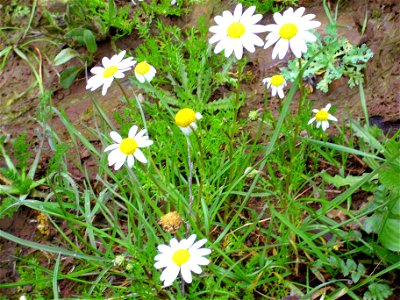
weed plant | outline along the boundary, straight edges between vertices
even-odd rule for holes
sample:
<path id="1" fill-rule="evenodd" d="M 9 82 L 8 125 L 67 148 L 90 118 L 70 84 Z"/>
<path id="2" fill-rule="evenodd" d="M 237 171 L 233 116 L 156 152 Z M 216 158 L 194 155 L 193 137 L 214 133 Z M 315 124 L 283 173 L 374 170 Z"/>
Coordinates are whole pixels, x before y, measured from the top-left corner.
<path id="1" fill-rule="evenodd" d="M 62 299 L 66 284 L 74 287 L 70 297 L 86 299 L 118 298 L 123 299 L 279 299 L 295 294 L 301 299 L 338 299 L 344 296 L 354 299 L 387 299 L 395 290 L 396 271 L 400 268 L 398 230 L 400 223 L 399 187 L 396 180 L 400 167 L 398 133 L 390 138 L 377 128 L 338 116 L 331 135 L 308 124 L 313 106 L 303 85 L 303 75 L 312 65 L 312 60 L 297 60 L 300 69 L 280 106 L 279 117 L 275 119 L 269 108 L 268 89 L 265 94 L 264 109 L 247 119 L 239 117 L 238 112 L 250 95 L 243 90 L 245 61 L 214 54 L 208 42 L 208 24 L 201 18 L 197 27 L 185 30 L 154 21 L 154 32 L 142 30 L 143 43 L 131 52 L 137 64 L 146 61 L 158 71 L 154 79 L 141 83 L 137 76 L 129 75 L 129 86 L 116 82 L 123 91 L 123 108 L 113 114 L 103 110 L 97 94 L 93 93 L 94 123 L 85 136 L 72 124 L 65 112 L 49 105 L 51 94 L 43 90 L 37 119 L 51 145 L 53 155 L 44 174 L 35 177 L 40 151 L 27 177 L 27 149 L 23 136 L 14 143 L 13 155 L 19 163 L 14 165 L 2 142 L 0 149 L 7 166 L 1 172 L 8 181 L 0 187 L 2 202 L 0 216 L 11 215 L 16 207 L 25 206 L 37 212 L 38 240 L 27 240 L 1 230 L 0 237 L 40 251 L 33 256 L 16 260 L 20 282 L 0 284 L 1 289 L 18 288 L 18 295 L 24 294 L 30 299 Z M 193 234 L 208 241 L 203 247 L 210 250 L 208 266 L 203 262 L 201 274 L 194 274 L 190 284 L 179 276 L 170 287 L 162 287 L 162 271 L 155 269 L 155 257 L 173 238 L 186 239 Z M 114 132 L 128 138 L 133 124 L 146 129 L 153 144 L 141 149 L 148 163 L 135 162 L 132 168 L 125 165 L 116 172 L 103 149 L 116 142 Z M 190 124 L 191 134 L 184 134 L 176 115 L 184 107 L 202 114 Z M 62 140 L 50 125 L 51 114 L 60 119 L 69 135 L 69 140 Z M 94 175 L 76 155 L 84 150 L 88 152 L 97 169 Z M 360 208 L 353 205 L 352 197 L 365 190 L 372 199 Z M 347 167 L 353 159 L 361 162 L 365 172 L 352 175 Z M 178 213 L 180 222 L 165 225 L 163 216 L 174 211 Z M 82 179 L 75 178 L 69 171 L 67 163 L 72 163 L 81 171 Z M 40 184 L 49 188 L 41 198 L 30 192 Z M 367 111 L 362 81 L 358 80 L 362 107 Z M 326 45 L 318 44 L 315 55 L 326 55 Z M 291 103 L 297 90 L 299 109 L 292 110 Z M 44 253 L 51 263 L 45 266 L 38 259 Z M 328 116 L 329 107 L 314 112 Z M 92 1 L 90 5 L 104 6 L 104 2 Z M 21 184 L 21 178 L 29 178 L 29 185 Z M 327 119 L 317 119 L 323 129 Z M 247 128 L 257 126 L 252 135 Z M 134 28 L 123 26 L 128 33 Z M 145 10 L 153 4 L 143 4 Z M 329 114 L 336 114 L 333 107 Z"/>

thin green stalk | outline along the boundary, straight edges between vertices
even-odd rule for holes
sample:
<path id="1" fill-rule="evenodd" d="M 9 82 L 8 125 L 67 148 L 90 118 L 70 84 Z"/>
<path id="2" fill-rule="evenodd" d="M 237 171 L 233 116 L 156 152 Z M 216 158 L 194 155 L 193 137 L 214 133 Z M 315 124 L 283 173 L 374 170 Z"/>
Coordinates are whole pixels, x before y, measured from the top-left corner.
<path id="1" fill-rule="evenodd" d="M 187 223 L 187 234 L 189 234 L 191 226 L 191 222 L 189 221 L 193 220 L 193 202 L 194 198 L 192 189 L 193 171 L 193 163 L 191 160 L 191 147 L 190 140 L 188 136 L 184 136 L 186 137 L 188 156 L 188 163 L 189 173 L 188 180 L 189 200 L 189 204 L 188 219 L 190 219 Z"/>

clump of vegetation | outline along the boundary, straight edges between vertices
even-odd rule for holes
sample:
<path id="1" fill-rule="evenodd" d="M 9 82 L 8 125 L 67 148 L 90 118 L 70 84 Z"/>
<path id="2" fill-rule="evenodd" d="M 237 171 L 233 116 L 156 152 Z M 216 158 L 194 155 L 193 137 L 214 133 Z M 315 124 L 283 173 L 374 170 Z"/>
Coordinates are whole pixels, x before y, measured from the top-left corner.
<path id="1" fill-rule="evenodd" d="M 398 275 L 393 271 L 400 268 L 398 233 L 400 222 L 400 190 L 395 179 L 400 170 L 399 132 L 390 138 L 367 122 L 345 121 L 330 103 L 317 110 L 306 94 L 302 76 L 325 74 L 320 89 L 325 90 L 336 75 L 351 77 L 351 84 L 359 84 L 361 105 L 368 120 L 361 76 L 362 70 L 372 53 L 364 47 L 352 47 L 333 30 L 322 42 L 306 43 L 300 23 L 311 29 L 321 25 L 312 15 L 303 15 L 306 9 L 289 10 L 278 18 L 283 24 L 270 24 L 267 39 L 260 35 L 268 30 L 257 22 L 260 18 L 238 4 L 236 14 L 248 16 L 239 22 L 227 11 L 216 17 L 211 29 L 205 20 L 200 17 L 197 27 L 184 29 L 164 23 L 158 16 L 185 12 L 183 2 L 163 1 L 125 3 L 97 1 L 68 2 L 67 34 L 72 40 L 52 61 L 58 67 L 78 57 L 82 65 L 59 75 L 64 87 L 68 87 L 85 64 L 92 65 L 99 41 L 115 33 L 116 39 L 137 30 L 143 42 L 135 49 L 119 49 L 96 62 L 88 74 L 87 89 L 94 105 L 93 126 L 87 126 L 85 135 L 72 123 L 65 112 L 52 106 L 52 93 L 44 87 L 41 75 L 31 63 L 40 91 L 36 120 L 43 130 L 33 164 L 27 164 L 31 156 L 26 135 L 21 135 L 10 148 L 0 142 L 0 152 L 3 157 L 0 216 L 12 216 L 16 208 L 25 206 L 37 212 L 35 238 L 28 240 L 0 229 L 0 237 L 39 251 L 27 258 L 19 258 L 16 263 L 20 281 L 0 284 L 1 289 L 18 288 L 17 295 L 58 299 L 69 296 L 90 299 L 108 298 L 181 299 L 281 299 L 290 295 L 305 299 L 350 297 L 354 299 L 386 299 L 395 292 Z M 247 80 L 255 79 L 256 75 L 247 73 L 247 52 L 259 51 L 266 39 L 276 56 L 285 57 L 290 49 L 297 57 L 297 71 L 293 60 L 285 73 L 293 83 L 289 90 L 281 73 L 258 81 L 267 84 L 263 107 L 243 117 L 241 107 L 252 96 L 244 86 Z M 114 84 L 121 92 L 119 107 L 115 112 L 105 111 L 100 100 Z M 50 155 L 45 172 L 36 175 L 44 142 L 49 144 Z M 269 89 L 280 97 L 279 116 L 274 116 L 269 107 Z M 66 139 L 59 137 L 51 121 L 58 118 L 68 134 Z M 151 18 L 140 23 L 129 24 L 138 9 Z M 354 161 L 362 165 L 360 173 L 353 174 L 349 167 Z M 354 206 L 352 199 L 360 194 L 366 199 L 361 206 Z M 291 101 L 298 100 L 298 110 L 291 112 Z M 271 2 L 259 2 L 265 10 Z M 278 1 L 284 6 L 296 1 Z M 74 175 L 70 171 L 71 164 L 77 169 Z M 83 150 L 90 163 L 80 155 Z M 73 285 L 73 293 L 65 288 Z M 87 52 L 77 50 L 83 46 Z"/>

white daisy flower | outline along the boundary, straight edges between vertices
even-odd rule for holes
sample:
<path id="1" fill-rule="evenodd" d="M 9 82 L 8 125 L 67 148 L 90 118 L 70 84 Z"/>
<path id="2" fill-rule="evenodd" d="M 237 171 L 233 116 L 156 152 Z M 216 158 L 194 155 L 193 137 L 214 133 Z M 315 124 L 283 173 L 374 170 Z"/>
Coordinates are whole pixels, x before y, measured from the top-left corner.
<path id="1" fill-rule="evenodd" d="M 192 131 L 197 129 L 196 120 L 198 120 L 202 118 L 201 114 L 189 108 L 185 108 L 178 111 L 175 117 L 175 121 L 185 135 L 190 135 Z"/>
<path id="2" fill-rule="evenodd" d="M 263 42 L 261 38 L 256 35 L 256 33 L 266 32 L 266 26 L 255 24 L 263 18 L 261 14 L 252 15 L 255 11 L 256 7 L 252 6 L 242 13 L 242 5 L 238 4 L 235 9 L 233 14 L 229 11 L 224 11 L 221 16 L 216 16 L 214 19 L 217 24 L 216 26 L 211 26 L 209 31 L 216 34 L 210 38 L 209 43 L 212 44 L 218 42 L 213 52 L 218 53 L 225 49 L 225 57 L 230 57 L 233 51 L 237 59 L 241 59 L 243 55 L 243 47 L 247 49 L 251 53 L 255 52 L 255 46 L 262 46 Z"/>
<path id="3" fill-rule="evenodd" d="M 180 241 L 174 238 L 170 241 L 170 245 L 159 245 L 158 249 L 161 253 L 155 256 L 156 263 L 154 265 L 155 269 L 165 268 L 162 273 L 160 278 L 163 283 L 163 287 L 170 287 L 180 272 L 183 279 L 186 283 L 192 283 L 192 276 L 191 272 L 198 274 L 202 273 L 201 265 L 208 265 L 210 261 L 203 256 L 210 254 L 212 250 L 205 248 L 199 248 L 206 243 L 207 239 L 202 239 L 194 243 L 196 239 L 196 235 L 194 234 L 187 239 L 183 239 Z"/>
<path id="4" fill-rule="evenodd" d="M 302 54 L 307 52 L 307 46 L 306 42 L 314 42 L 318 38 L 307 30 L 313 29 L 320 26 L 321 22 L 311 20 L 315 18 L 314 14 L 303 15 L 305 8 L 301 7 L 294 11 L 293 8 L 288 8 L 282 15 L 278 12 L 274 13 L 273 17 L 276 23 L 276 24 L 267 25 L 265 30 L 270 32 L 266 38 L 266 42 L 264 46 L 265 49 L 276 43 L 272 53 L 272 59 L 275 59 L 278 54 L 280 60 L 287 54 L 289 47 L 298 59 Z"/>
<path id="5" fill-rule="evenodd" d="M 126 51 L 122 51 L 117 55 L 112 56 L 111 59 L 105 57 L 102 59 L 102 63 L 103 67 L 96 66 L 91 69 L 90 72 L 95 75 L 88 80 L 86 88 L 92 91 L 103 85 L 102 92 L 103 97 L 111 85 L 114 78 L 122 78 L 125 76 L 124 72 L 129 71 L 136 62 L 130 57 L 123 60 Z"/>
<path id="6" fill-rule="evenodd" d="M 139 82 L 143 83 L 146 81 L 150 82 L 154 77 L 156 73 L 156 69 L 145 61 L 144 61 L 137 64 L 134 70 L 135 75 Z"/>
<path id="7" fill-rule="evenodd" d="M 171 0 L 171 5 L 175 5 L 176 4 L 176 0 Z"/>
<path id="8" fill-rule="evenodd" d="M 270 77 L 266 78 L 262 80 L 263 84 L 267 84 L 267 88 L 269 88 L 271 87 L 272 92 L 272 96 L 275 96 L 278 92 L 278 94 L 281 99 L 284 98 L 284 94 L 283 89 L 287 84 L 285 79 L 281 74 L 277 74 Z"/>
<path id="9" fill-rule="evenodd" d="M 129 168 L 133 167 L 135 158 L 143 163 L 147 163 L 147 160 L 143 153 L 139 148 L 147 147 L 153 144 L 153 141 L 148 139 L 150 138 L 144 134 L 146 134 L 146 130 L 144 129 L 138 132 L 138 127 L 135 125 L 129 129 L 128 137 L 123 139 L 118 133 L 114 131 L 110 132 L 110 135 L 115 144 L 110 145 L 103 150 L 106 152 L 111 151 L 108 156 L 108 165 L 110 166 L 114 165 L 114 169 L 116 170 L 120 169 L 126 160 Z"/>
<path id="10" fill-rule="evenodd" d="M 329 110 L 331 106 L 330 102 L 329 104 L 326 105 L 326 107 L 320 110 L 316 109 L 313 109 L 312 112 L 316 113 L 315 117 L 311 118 L 308 123 L 308 125 L 309 125 L 315 121 L 317 121 L 317 125 L 316 126 L 317 128 L 322 127 L 323 131 L 325 131 L 328 127 L 329 129 L 329 124 L 328 120 L 335 121 L 335 122 L 338 121 L 334 116 L 328 113 Z"/>

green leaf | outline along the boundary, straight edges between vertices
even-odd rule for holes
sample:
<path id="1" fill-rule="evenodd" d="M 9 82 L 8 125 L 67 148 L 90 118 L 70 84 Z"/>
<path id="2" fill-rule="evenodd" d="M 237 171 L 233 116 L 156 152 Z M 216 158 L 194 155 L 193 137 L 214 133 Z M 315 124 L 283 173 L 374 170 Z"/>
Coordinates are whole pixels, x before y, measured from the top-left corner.
<path id="1" fill-rule="evenodd" d="M 82 67 L 74 66 L 76 67 L 71 67 L 67 69 L 60 74 L 60 83 L 62 87 L 66 89 L 70 87 L 80 71 L 81 71 Z"/>
<path id="2" fill-rule="evenodd" d="M 54 59 L 54 66 L 57 66 L 63 64 L 67 62 L 73 58 L 79 56 L 79 53 L 73 49 L 69 48 L 65 48 L 67 49 L 63 49 Z"/>
<path id="3" fill-rule="evenodd" d="M 87 48 L 90 53 L 93 53 L 97 51 L 97 46 L 95 36 L 91 30 L 85 29 L 83 33 L 83 36 L 85 44 Z"/>
<path id="4" fill-rule="evenodd" d="M 379 239 L 383 246 L 390 250 L 395 251 L 400 251 L 400 238 L 399 240 L 400 232 L 400 219 L 390 218 L 388 218 L 383 226 L 381 233 L 379 235 Z"/>
<path id="5" fill-rule="evenodd" d="M 368 286 L 368 290 L 364 295 L 363 299 L 366 300 L 382 300 L 386 299 L 393 294 L 393 289 L 386 284 L 376 283 L 372 283 Z"/>
<path id="6" fill-rule="evenodd" d="M 67 32 L 65 36 L 68 38 L 71 38 L 77 42 L 81 45 L 83 45 L 85 44 L 84 37 L 84 33 L 85 29 L 83 28 L 75 28 Z"/>

